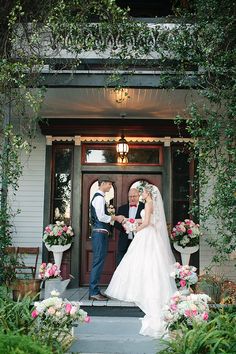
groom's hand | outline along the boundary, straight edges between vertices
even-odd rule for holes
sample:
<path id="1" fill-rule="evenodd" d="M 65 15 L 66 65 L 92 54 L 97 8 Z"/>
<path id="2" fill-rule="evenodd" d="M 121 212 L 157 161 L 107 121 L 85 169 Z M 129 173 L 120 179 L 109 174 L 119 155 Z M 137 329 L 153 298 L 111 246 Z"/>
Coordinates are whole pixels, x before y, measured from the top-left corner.
<path id="1" fill-rule="evenodd" d="M 124 216 L 122 215 L 114 215 L 113 217 L 114 219 L 113 220 L 118 222 L 121 223 L 122 223 L 123 219 L 124 221 Z"/>

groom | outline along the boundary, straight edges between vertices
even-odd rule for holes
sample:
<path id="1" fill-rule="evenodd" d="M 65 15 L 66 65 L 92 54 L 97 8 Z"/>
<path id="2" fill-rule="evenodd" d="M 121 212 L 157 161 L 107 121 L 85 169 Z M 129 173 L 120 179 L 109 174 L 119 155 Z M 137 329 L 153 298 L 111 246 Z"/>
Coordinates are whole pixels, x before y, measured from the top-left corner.
<path id="1" fill-rule="evenodd" d="M 107 209 L 104 196 L 106 192 L 109 192 L 112 186 L 113 180 L 108 176 L 101 176 L 98 180 L 98 191 L 94 195 L 91 201 L 90 207 L 91 213 L 92 235 L 92 242 L 93 258 L 92 269 L 90 274 L 89 299 L 101 301 L 108 299 L 101 293 L 98 285 L 103 268 L 108 248 L 108 237 L 110 230 L 111 225 L 111 221 L 115 221 L 119 223 L 123 222 L 124 216 L 122 215 L 108 215 Z"/>
<path id="2" fill-rule="evenodd" d="M 144 210 L 144 203 L 140 202 L 139 201 L 139 192 L 136 188 L 132 188 L 129 190 L 128 197 L 129 201 L 127 204 L 123 205 L 118 208 L 118 214 L 120 214 L 127 218 L 141 219 L 140 213 L 143 208 Z M 118 244 L 117 265 L 118 265 L 127 251 L 129 246 L 132 241 L 134 237 L 134 233 L 132 232 L 131 231 L 128 235 L 126 232 L 122 225 L 122 224 L 115 222 L 114 226 L 120 231 L 119 234 Z"/>

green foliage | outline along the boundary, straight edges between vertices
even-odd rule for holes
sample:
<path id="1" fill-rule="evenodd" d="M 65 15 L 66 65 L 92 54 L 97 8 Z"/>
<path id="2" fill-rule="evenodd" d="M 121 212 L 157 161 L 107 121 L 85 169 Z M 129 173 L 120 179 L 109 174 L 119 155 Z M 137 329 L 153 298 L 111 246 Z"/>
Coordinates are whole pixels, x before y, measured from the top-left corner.
<path id="1" fill-rule="evenodd" d="M 205 239 L 215 250 L 214 261 L 219 262 L 226 259 L 228 255 L 236 248 L 236 155 L 236 130 L 235 59 L 236 55 L 235 44 L 236 40 L 235 31 L 235 1 L 228 0 L 224 1 L 214 0 L 205 1 L 201 0 L 191 1 L 189 11 L 179 12 L 181 26 L 162 34 L 162 46 L 158 49 L 162 54 L 163 69 L 165 73 L 162 81 L 165 87 L 186 87 L 196 90 L 203 104 L 197 104 L 192 98 L 188 108 L 189 115 L 178 119 L 177 123 L 186 123 L 186 128 L 193 140 L 189 147 L 192 153 L 192 157 L 198 162 L 194 186 L 196 197 L 189 212 L 200 219 L 201 224 L 208 230 L 209 236 Z M 167 64 L 168 55 L 171 52 L 176 60 Z M 194 77 L 195 88 L 192 87 L 193 81 L 189 80 L 190 76 Z M 192 74 L 186 73 L 191 64 Z M 213 235 L 210 235 L 210 229 L 213 229 Z M 210 219 L 214 221 L 209 225 Z"/>
<path id="2" fill-rule="evenodd" d="M 195 324 L 193 329 L 189 330 L 184 326 L 181 327 L 181 331 L 176 333 L 175 339 L 166 341 L 162 341 L 168 346 L 164 349 L 157 353 L 162 354 L 200 354 L 198 353 L 205 354 L 236 353 L 236 340 L 235 327 L 236 325 L 235 308 L 233 313 L 221 313 L 215 314 L 215 318 L 207 323 L 203 323 L 200 325 Z"/>
<path id="3" fill-rule="evenodd" d="M 52 353 L 51 348 L 46 347 L 46 345 L 41 342 L 37 341 L 35 338 L 29 337 L 26 335 L 17 334 L 12 332 L 4 333 L 0 333 L 0 354 L 50 354 Z"/>
<path id="4" fill-rule="evenodd" d="M 27 335 L 32 331 L 33 318 L 31 317 L 32 299 L 28 297 L 24 297 L 21 301 L 16 301 L 16 302 L 11 299 L 11 292 L 4 287 L 0 287 L 0 329 L 5 332 L 12 331 L 21 333 Z"/>
<path id="5" fill-rule="evenodd" d="M 52 338 L 48 335 L 50 331 L 55 333 L 55 328 L 48 328 L 47 332 L 44 326 L 42 324 L 42 328 L 38 326 L 35 320 L 32 316 L 31 313 L 33 309 L 32 302 L 32 298 L 26 296 L 14 302 L 11 298 L 11 293 L 6 287 L 2 286 L 0 288 L 0 333 L 3 333 L 8 339 L 8 333 L 10 338 L 12 337 L 12 332 L 18 338 L 22 336 L 22 343 L 20 347 L 21 350 L 26 350 L 27 346 L 24 349 L 24 340 L 25 336 L 29 336 L 29 343 L 32 341 L 37 343 L 38 339 L 39 340 L 50 348 L 53 348 L 52 352 L 60 354 L 64 352 L 62 350 L 63 344 L 63 338 Z M 63 329 L 57 328 L 57 333 L 62 333 Z M 0 351 L 0 354 L 7 353 L 2 351 Z M 13 350 L 12 353 L 19 353 Z M 34 353 L 34 351 L 28 353 Z"/>
<path id="6" fill-rule="evenodd" d="M 224 283 L 225 279 L 222 277 L 218 277 L 206 274 L 207 275 L 202 276 L 197 284 L 197 290 L 201 292 L 207 294 L 210 298 L 211 296 L 212 301 L 218 304 L 219 304 L 224 297 L 228 295 L 225 291 L 224 288 Z"/>

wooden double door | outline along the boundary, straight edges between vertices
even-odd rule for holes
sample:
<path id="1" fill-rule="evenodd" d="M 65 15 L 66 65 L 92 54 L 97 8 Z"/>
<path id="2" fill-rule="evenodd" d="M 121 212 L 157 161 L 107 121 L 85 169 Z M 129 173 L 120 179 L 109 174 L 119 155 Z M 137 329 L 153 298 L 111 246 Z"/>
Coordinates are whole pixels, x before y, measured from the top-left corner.
<path id="1" fill-rule="evenodd" d="M 104 170 L 104 173 L 95 173 L 97 174 L 84 173 L 82 185 L 82 219 L 81 242 L 81 249 L 80 280 L 80 285 L 88 285 L 90 272 L 92 264 L 91 228 L 89 222 L 89 209 L 90 201 L 94 193 L 97 189 L 97 181 L 100 175 L 104 174 L 109 174 L 115 182 L 113 190 L 111 194 L 110 204 L 114 205 L 116 212 L 119 206 L 127 203 L 128 199 L 128 192 L 131 186 L 136 182 L 143 180 L 155 185 L 159 188 L 160 192 L 162 192 L 162 174 L 143 174 L 131 173 L 127 174 L 115 173 L 110 173 Z M 107 285 L 111 278 L 116 267 L 116 260 L 118 240 L 118 232 L 114 227 L 113 233 L 109 238 L 109 246 L 103 272 L 101 278 L 100 285 Z"/>

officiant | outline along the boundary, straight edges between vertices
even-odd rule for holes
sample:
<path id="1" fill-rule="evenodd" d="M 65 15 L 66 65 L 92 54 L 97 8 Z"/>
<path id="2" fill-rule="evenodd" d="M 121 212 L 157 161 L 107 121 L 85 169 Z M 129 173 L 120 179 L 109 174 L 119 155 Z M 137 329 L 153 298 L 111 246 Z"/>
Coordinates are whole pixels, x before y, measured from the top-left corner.
<path id="1" fill-rule="evenodd" d="M 144 203 L 140 202 L 139 200 L 140 194 L 139 196 L 139 192 L 136 188 L 132 188 L 129 190 L 128 197 L 128 203 L 120 206 L 118 209 L 118 215 L 122 215 L 126 217 L 127 218 L 140 219 L 141 217 L 140 213 L 143 208 L 144 210 Z M 114 227 L 119 230 L 118 248 L 117 257 L 117 265 L 118 265 L 127 251 L 129 246 L 132 241 L 134 237 L 134 232 L 129 232 L 131 233 L 127 234 L 126 231 L 122 225 L 121 223 L 115 222 Z"/>

